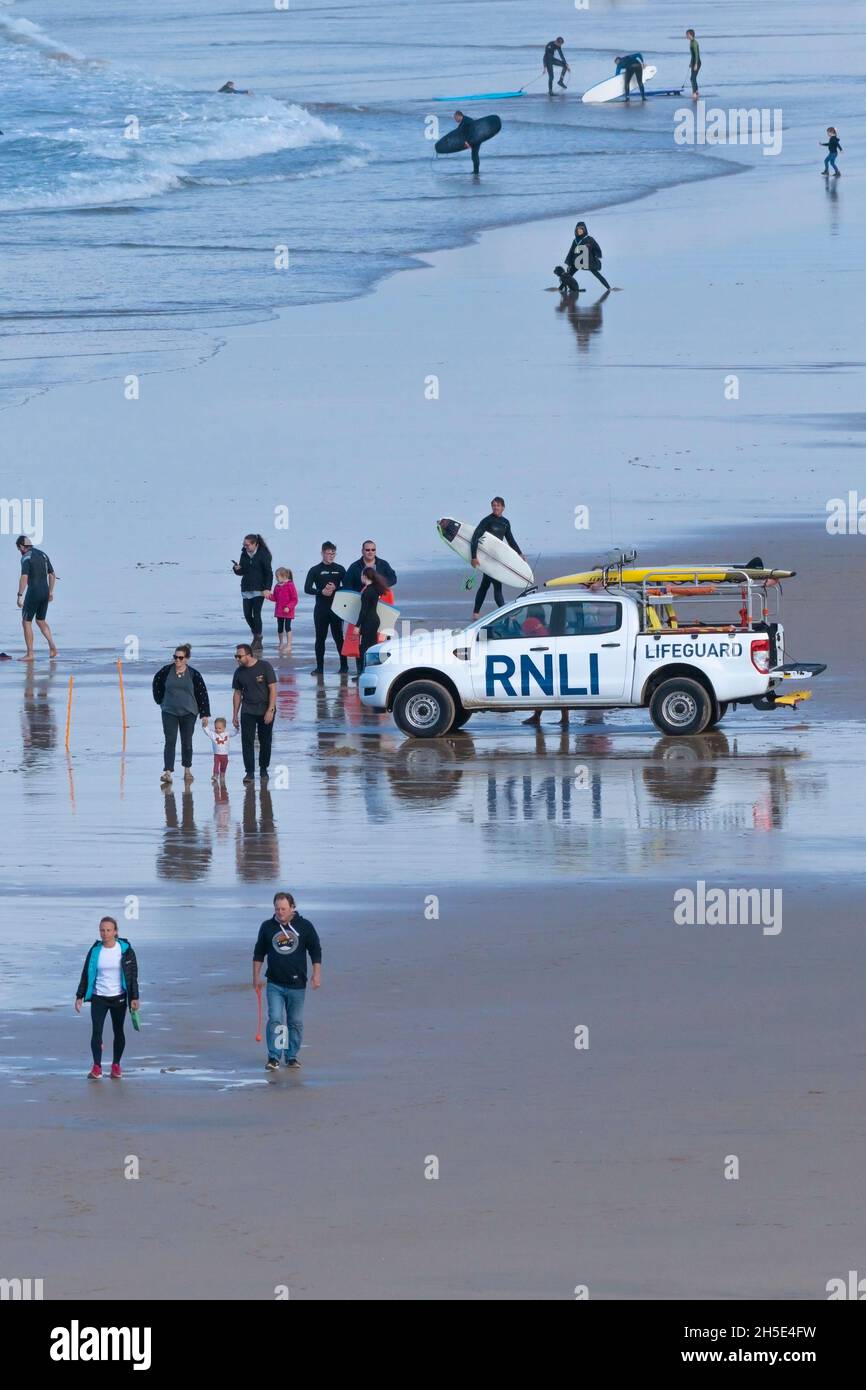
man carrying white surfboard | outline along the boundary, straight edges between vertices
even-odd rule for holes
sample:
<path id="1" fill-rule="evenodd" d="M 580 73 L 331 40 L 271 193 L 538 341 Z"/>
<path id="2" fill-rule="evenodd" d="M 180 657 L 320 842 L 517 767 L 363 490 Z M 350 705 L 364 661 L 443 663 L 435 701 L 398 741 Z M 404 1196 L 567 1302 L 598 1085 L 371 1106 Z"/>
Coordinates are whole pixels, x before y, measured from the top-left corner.
<path id="1" fill-rule="evenodd" d="M 486 532 L 506 543 L 519 555 L 524 558 L 517 542 L 513 535 L 510 522 L 504 515 L 505 503 L 503 497 L 497 496 L 491 500 L 491 512 L 477 524 L 471 539 L 471 563 L 474 568 L 481 568 L 477 554 L 478 543 Z M 502 607 L 504 600 L 501 583 L 484 573 L 474 604 L 473 618 L 478 618 L 486 595 L 492 584 L 496 607 Z"/>

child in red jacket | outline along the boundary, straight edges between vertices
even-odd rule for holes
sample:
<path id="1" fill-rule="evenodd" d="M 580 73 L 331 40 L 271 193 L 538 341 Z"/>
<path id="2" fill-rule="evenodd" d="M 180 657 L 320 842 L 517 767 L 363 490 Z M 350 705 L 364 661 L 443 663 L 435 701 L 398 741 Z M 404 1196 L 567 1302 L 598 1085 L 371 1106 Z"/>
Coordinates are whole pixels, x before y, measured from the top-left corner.
<path id="1" fill-rule="evenodd" d="M 278 652 L 288 656 L 291 652 L 291 628 L 298 601 L 298 593 L 290 570 L 281 566 L 275 572 L 276 583 L 273 589 L 266 594 L 267 598 L 274 602 L 278 631 Z"/>

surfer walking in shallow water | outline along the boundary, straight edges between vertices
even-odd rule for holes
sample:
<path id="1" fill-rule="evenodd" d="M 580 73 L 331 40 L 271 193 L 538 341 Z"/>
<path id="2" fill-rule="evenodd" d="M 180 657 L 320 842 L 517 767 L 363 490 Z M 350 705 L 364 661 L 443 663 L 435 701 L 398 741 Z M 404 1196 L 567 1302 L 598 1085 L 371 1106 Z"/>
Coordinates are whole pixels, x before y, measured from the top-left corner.
<path id="1" fill-rule="evenodd" d="M 543 64 L 543 71 L 548 75 L 548 93 L 553 95 L 554 67 L 561 67 L 562 71 L 559 76 L 557 85 L 565 90 L 566 84 L 564 80 L 565 75 L 570 69 L 564 57 L 562 46 L 564 42 L 564 37 L 560 36 L 546 44 L 544 51 Z"/>
<path id="2" fill-rule="evenodd" d="M 457 123 L 461 134 L 465 136 L 464 148 L 469 149 L 471 153 L 473 172 L 477 176 L 480 172 L 480 160 L 479 156 L 480 142 L 475 139 L 476 131 L 476 122 L 467 116 L 461 111 L 457 109 L 454 113 L 454 119 Z"/>

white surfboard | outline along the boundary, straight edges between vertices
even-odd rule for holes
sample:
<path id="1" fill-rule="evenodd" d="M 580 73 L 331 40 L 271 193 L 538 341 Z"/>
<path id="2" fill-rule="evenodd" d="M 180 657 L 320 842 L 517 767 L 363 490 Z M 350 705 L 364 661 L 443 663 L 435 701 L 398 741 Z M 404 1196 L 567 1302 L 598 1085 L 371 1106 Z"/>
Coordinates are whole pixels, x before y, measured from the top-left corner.
<path id="1" fill-rule="evenodd" d="M 504 541 L 487 532 L 482 535 L 477 548 L 477 557 L 481 571 L 492 579 L 511 587 L 522 588 L 533 583 L 533 572 L 528 563 Z M 466 522 L 447 517 L 441 519 L 438 524 L 439 533 L 447 545 L 467 563 L 471 563 L 471 540 L 475 527 Z"/>
<path id="2" fill-rule="evenodd" d="M 593 104 L 603 103 L 624 97 L 624 74 L 620 73 L 596 85 L 583 94 L 581 102 Z M 645 65 L 643 69 L 643 79 L 645 84 L 656 75 L 657 69 L 652 65 Z M 631 89 L 631 94 L 636 94 L 639 100 L 640 94 L 633 81 Z"/>
<path id="3" fill-rule="evenodd" d="M 361 594 L 348 590 L 339 590 L 333 595 L 332 608 L 333 612 L 343 620 L 356 625 L 360 614 Z M 399 616 L 399 610 L 394 606 L 380 600 L 377 604 L 377 612 L 379 617 L 380 631 L 393 631 Z"/>

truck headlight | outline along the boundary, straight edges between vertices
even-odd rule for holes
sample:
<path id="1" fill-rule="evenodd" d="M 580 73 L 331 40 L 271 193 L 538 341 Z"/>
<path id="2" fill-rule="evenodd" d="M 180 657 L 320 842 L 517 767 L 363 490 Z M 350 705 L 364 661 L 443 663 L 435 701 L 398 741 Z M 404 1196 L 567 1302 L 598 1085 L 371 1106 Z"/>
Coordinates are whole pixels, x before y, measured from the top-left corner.
<path id="1" fill-rule="evenodd" d="M 391 652 L 387 650 L 383 650 L 381 646 L 368 650 L 365 662 L 365 667 L 381 664 L 391 658 Z"/>

